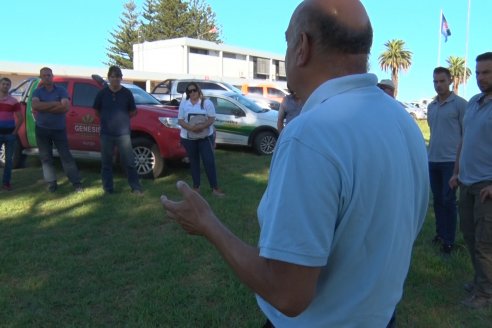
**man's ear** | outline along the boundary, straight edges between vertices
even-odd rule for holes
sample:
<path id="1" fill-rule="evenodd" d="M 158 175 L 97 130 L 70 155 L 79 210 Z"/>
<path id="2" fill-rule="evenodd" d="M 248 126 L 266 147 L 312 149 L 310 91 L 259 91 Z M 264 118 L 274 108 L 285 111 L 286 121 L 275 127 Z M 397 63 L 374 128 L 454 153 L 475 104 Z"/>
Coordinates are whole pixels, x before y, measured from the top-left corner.
<path id="1" fill-rule="evenodd" d="M 310 59 L 312 50 L 311 47 L 311 43 L 308 36 L 304 31 L 302 34 L 301 32 L 299 43 L 298 41 L 298 46 L 296 50 L 296 62 L 297 66 L 306 66 L 308 63 Z"/>

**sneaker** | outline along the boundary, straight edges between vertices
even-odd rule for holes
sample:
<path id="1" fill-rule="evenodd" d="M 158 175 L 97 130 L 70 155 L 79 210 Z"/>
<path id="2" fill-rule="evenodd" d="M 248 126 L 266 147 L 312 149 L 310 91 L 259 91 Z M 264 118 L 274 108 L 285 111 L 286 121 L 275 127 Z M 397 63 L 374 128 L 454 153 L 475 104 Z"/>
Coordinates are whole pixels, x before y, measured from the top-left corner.
<path id="1" fill-rule="evenodd" d="M 492 297 L 487 297 L 480 295 L 477 294 L 473 294 L 472 296 L 468 298 L 461 302 L 461 304 L 467 307 L 474 309 L 479 309 L 492 305 Z"/>
<path id="2" fill-rule="evenodd" d="M 139 189 L 134 189 L 131 191 L 134 195 L 141 196 L 143 195 L 143 191 Z"/>
<path id="3" fill-rule="evenodd" d="M 476 287 L 474 282 L 468 282 L 463 285 L 464 290 L 469 293 L 472 293 L 475 289 Z"/>
<path id="4" fill-rule="evenodd" d="M 212 190 L 212 194 L 215 196 L 219 197 L 223 197 L 225 196 L 225 192 L 224 194 L 220 189 L 216 188 Z"/>
<path id="5" fill-rule="evenodd" d="M 51 182 L 53 183 L 49 183 L 48 187 L 48 191 L 51 193 L 53 193 L 57 190 L 57 186 L 58 187 L 56 182 Z"/>
<path id="6" fill-rule="evenodd" d="M 447 244 L 443 244 L 441 247 L 441 252 L 445 254 L 451 254 L 453 247 L 453 245 Z"/>
<path id="7" fill-rule="evenodd" d="M 438 244 L 442 244 L 443 243 L 443 239 L 439 236 L 437 235 L 432 239 L 432 243 L 436 245 Z"/>
<path id="8" fill-rule="evenodd" d="M 3 185 L 3 189 L 7 191 L 11 191 L 12 189 L 12 187 L 10 183 L 4 183 Z"/>
<path id="9" fill-rule="evenodd" d="M 85 190 L 83 189 L 81 184 L 77 184 L 75 185 L 74 186 L 75 192 L 77 193 L 81 193 Z"/>

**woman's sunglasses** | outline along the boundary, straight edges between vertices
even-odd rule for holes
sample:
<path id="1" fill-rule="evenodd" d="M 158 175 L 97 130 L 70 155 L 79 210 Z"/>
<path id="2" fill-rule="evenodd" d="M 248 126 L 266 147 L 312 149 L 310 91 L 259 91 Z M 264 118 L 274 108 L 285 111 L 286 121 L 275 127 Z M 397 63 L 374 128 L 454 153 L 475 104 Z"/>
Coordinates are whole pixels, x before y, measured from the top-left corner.
<path id="1" fill-rule="evenodd" d="M 198 90 L 194 88 L 195 89 L 187 89 L 186 92 L 188 94 L 195 93 L 193 92 L 198 92 Z"/>

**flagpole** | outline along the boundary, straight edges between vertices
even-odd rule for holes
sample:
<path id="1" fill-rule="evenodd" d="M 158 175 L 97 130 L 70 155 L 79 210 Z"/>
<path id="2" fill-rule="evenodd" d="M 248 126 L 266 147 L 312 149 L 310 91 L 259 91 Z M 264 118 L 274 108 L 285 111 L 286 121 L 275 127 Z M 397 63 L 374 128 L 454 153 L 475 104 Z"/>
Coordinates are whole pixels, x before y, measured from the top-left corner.
<path id="1" fill-rule="evenodd" d="M 467 81 L 466 77 L 467 69 L 468 58 L 469 38 L 470 18 L 470 12 L 471 4 L 471 0 L 468 0 L 468 4 L 467 21 L 466 36 L 465 55 L 465 64 L 464 66 L 465 70 L 464 75 L 465 73 L 464 85 L 463 92 L 463 96 L 466 97 L 466 93 Z"/>
<path id="2" fill-rule="evenodd" d="M 439 22 L 438 39 L 438 52 L 437 63 L 437 67 L 441 66 L 440 65 L 441 46 L 441 37 L 442 21 L 443 13 L 441 8 Z"/>

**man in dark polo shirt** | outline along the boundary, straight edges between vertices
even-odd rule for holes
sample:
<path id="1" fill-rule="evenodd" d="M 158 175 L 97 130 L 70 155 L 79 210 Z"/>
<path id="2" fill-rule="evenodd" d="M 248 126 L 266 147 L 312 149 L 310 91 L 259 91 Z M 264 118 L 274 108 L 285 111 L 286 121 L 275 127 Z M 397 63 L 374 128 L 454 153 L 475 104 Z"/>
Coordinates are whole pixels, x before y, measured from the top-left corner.
<path id="1" fill-rule="evenodd" d="M 463 121 L 463 137 L 458 152 L 454 174 L 449 183 L 452 188 L 460 187 L 459 205 L 460 225 L 464 239 L 469 250 L 474 270 L 474 278 L 472 282 L 464 285 L 465 289 L 471 293 L 470 297 L 461 303 L 465 306 L 476 309 L 492 305 L 492 52 L 487 52 L 476 57 L 476 77 L 478 86 L 481 92 L 470 99 Z"/>
<path id="2" fill-rule="evenodd" d="M 138 194 L 142 194 L 142 189 L 136 169 L 135 160 L 131 141 L 130 118 L 137 114 L 136 106 L 133 95 L 130 90 L 121 85 L 122 76 L 122 72 L 120 68 L 116 66 L 111 66 L 108 71 L 108 76 L 109 86 L 100 90 L 95 99 L 93 107 L 100 118 L 101 130 L 100 129 L 101 152 L 101 162 L 102 167 L 101 172 L 103 187 L 104 191 L 109 194 L 114 193 L 113 177 L 112 168 L 114 147 L 118 147 L 121 159 L 127 173 L 128 182 L 131 188 L 132 193 Z"/>
<path id="3" fill-rule="evenodd" d="M 432 242 L 441 244 L 441 251 L 447 255 L 452 251 L 455 239 L 457 219 L 456 194 L 448 183 L 453 174 L 456 157 L 457 148 L 461 141 L 462 133 L 462 124 L 467 104 L 467 101 L 450 91 L 451 79 L 451 73 L 446 67 L 436 67 L 433 73 L 433 84 L 437 95 L 428 106 L 427 120 L 430 130 L 430 140 L 428 149 L 430 184 L 433 195 L 433 206 L 436 222 L 436 234 Z"/>
<path id="4" fill-rule="evenodd" d="M 56 147 L 65 173 L 77 192 L 82 192 L 81 181 L 78 168 L 69 149 L 66 131 L 66 122 L 65 118 L 66 114 L 69 110 L 69 97 L 67 92 L 64 88 L 53 83 L 53 74 L 51 68 L 44 67 L 40 70 L 41 86 L 34 91 L 32 98 L 32 107 L 36 114 L 36 125 L 35 130 L 37 143 L 43 171 L 44 178 L 48 185 L 48 190 L 54 193 L 57 189 L 57 181 L 56 172 L 54 167 L 53 148 L 53 143 Z"/>

